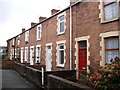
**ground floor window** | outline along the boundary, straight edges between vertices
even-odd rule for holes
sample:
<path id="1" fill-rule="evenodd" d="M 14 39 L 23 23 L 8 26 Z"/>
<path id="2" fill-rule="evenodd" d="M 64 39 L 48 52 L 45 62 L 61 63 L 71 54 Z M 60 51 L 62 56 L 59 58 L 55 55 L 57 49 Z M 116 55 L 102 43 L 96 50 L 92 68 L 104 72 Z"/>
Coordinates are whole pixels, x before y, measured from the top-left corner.
<path id="1" fill-rule="evenodd" d="M 105 41 L 105 45 L 106 49 L 105 47 L 106 59 L 106 63 L 110 64 L 111 63 L 110 60 L 115 58 L 116 57 L 120 56 L 119 55 L 119 38 L 117 37 L 109 37 L 111 38 L 106 38 Z"/>
<path id="2" fill-rule="evenodd" d="M 57 66 L 62 67 L 64 67 L 65 61 L 65 47 L 66 49 L 65 44 L 66 41 L 58 41 L 57 44 Z"/>

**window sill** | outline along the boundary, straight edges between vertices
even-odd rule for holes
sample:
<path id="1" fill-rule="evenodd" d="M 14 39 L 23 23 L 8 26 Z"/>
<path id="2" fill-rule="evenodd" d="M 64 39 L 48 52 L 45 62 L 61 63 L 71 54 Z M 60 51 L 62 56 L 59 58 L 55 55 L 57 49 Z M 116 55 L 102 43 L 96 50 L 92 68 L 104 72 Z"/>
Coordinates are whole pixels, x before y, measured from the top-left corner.
<path id="1" fill-rule="evenodd" d="M 42 39 L 38 39 L 35 41 L 40 41 Z"/>
<path id="2" fill-rule="evenodd" d="M 57 33 L 58 37 L 60 35 L 64 35 L 66 33 L 64 32 L 60 32 L 62 33 Z"/>
<path id="3" fill-rule="evenodd" d="M 108 20 L 104 21 L 101 21 L 101 24 L 103 24 L 111 22 L 118 20 L 119 20 L 119 18 L 116 18 Z"/>
<path id="4" fill-rule="evenodd" d="M 57 65 L 57 67 L 59 67 L 64 68 L 64 64 L 61 64 Z"/>

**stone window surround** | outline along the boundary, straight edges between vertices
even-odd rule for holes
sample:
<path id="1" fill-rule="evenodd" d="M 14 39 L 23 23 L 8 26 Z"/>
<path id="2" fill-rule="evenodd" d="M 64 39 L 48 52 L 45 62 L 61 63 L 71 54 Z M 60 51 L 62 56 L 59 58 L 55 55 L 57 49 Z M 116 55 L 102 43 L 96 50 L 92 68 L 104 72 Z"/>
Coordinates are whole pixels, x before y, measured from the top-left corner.
<path id="1" fill-rule="evenodd" d="M 105 45 L 104 41 L 105 43 L 105 38 L 116 36 L 118 36 L 119 37 L 119 41 L 120 43 L 120 31 L 112 31 L 108 32 L 102 33 L 100 35 L 101 39 L 100 44 L 101 48 L 100 55 L 101 57 L 100 66 L 105 66 Z M 119 51 L 120 51 L 120 47 L 119 46 Z M 119 53 L 120 56 L 120 52 Z"/>
<path id="2" fill-rule="evenodd" d="M 104 16 L 104 7 L 103 7 L 103 0 L 100 0 L 99 9 L 100 10 L 99 17 L 101 19 L 101 23 L 107 23 L 108 22 L 114 21 L 119 19 L 119 16 L 120 16 L 120 12 L 118 12 L 119 15 L 118 16 L 117 18 L 114 18 L 109 20 L 105 20 L 105 18 L 104 18 L 105 16 Z M 120 6 L 119 3 L 117 3 L 118 4 L 118 9 L 120 9 L 119 7 Z M 118 11 L 120 11 L 118 10 Z M 117 1 L 118 2 L 118 1 Z"/>
<path id="3" fill-rule="evenodd" d="M 36 41 L 37 41 L 41 40 L 42 34 L 41 35 L 42 31 L 42 24 L 38 25 L 37 24 L 36 35 Z M 38 38 L 38 27 L 40 27 L 40 38 Z"/>
<path id="4" fill-rule="evenodd" d="M 66 43 L 65 45 L 66 41 L 67 40 L 63 40 L 61 41 L 57 41 L 56 44 L 57 44 L 56 51 L 57 51 L 56 56 L 57 58 L 56 59 L 57 65 L 55 66 L 60 67 L 64 67 L 66 62 L 66 57 L 65 59 L 66 55 L 66 51 L 65 53 L 66 47 Z M 59 52 L 59 44 L 64 44 L 64 64 L 59 64 L 59 54 L 58 56 Z"/>
<path id="5" fill-rule="evenodd" d="M 65 33 L 66 29 L 66 12 L 64 12 L 60 14 L 57 16 L 57 35 L 60 35 Z M 59 17 L 63 16 L 64 14 L 64 32 L 60 32 L 60 26 Z"/>

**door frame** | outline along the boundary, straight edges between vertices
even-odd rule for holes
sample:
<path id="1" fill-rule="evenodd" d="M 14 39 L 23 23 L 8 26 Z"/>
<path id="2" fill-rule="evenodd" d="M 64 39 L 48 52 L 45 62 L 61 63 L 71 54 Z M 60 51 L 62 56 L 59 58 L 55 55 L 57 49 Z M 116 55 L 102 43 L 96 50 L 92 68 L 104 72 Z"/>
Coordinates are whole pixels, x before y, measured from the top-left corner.
<path id="1" fill-rule="evenodd" d="M 35 65 L 34 64 L 35 57 L 35 53 L 34 52 L 34 57 L 33 64 L 31 64 L 31 48 L 33 48 L 33 53 L 34 51 L 34 46 L 30 46 L 30 65 Z"/>
<path id="2" fill-rule="evenodd" d="M 89 42 L 90 36 L 85 36 L 81 37 L 75 38 L 75 43 L 76 41 L 75 45 L 75 49 L 76 49 L 75 53 L 76 61 L 75 59 L 76 68 L 75 68 L 77 72 L 76 73 L 76 78 L 79 79 L 78 74 L 79 76 L 79 67 L 78 69 L 79 61 L 78 50 L 79 50 L 78 46 L 80 41 L 86 41 L 87 43 L 87 65 L 90 65 L 90 60 L 89 59 L 90 53 L 89 49 L 90 47 L 90 43 Z M 88 67 L 87 68 L 87 72 L 89 72 Z"/>
<path id="3" fill-rule="evenodd" d="M 21 47 L 20 59 L 21 63 L 25 62 L 24 61 L 24 49 L 25 48 Z M 22 57 L 22 58 L 21 59 L 21 57 Z"/>
<path id="4" fill-rule="evenodd" d="M 49 71 L 53 70 L 52 69 L 52 43 L 47 43 L 46 45 L 46 60 L 45 58 L 46 64 L 45 63 L 46 67 L 46 72 L 47 70 L 47 54 L 48 48 L 47 47 L 50 46 L 51 48 L 51 69 Z"/>
<path id="5" fill-rule="evenodd" d="M 37 63 L 37 52 L 38 54 L 37 50 L 38 46 L 40 48 L 40 52 L 39 59 L 39 64 L 41 60 L 41 45 L 36 45 L 36 56 L 35 63 Z"/>

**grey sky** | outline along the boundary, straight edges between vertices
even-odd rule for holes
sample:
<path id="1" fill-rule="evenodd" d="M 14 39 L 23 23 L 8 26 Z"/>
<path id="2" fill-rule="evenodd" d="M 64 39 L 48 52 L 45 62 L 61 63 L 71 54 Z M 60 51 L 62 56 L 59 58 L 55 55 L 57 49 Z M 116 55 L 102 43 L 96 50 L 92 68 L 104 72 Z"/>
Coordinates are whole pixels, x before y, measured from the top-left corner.
<path id="1" fill-rule="evenodd" d="M 0 46 L 4 46 L 7 45 L 6 42 L 7 39 L 9 39 L 18 34 L 21 33 L 21 29 L 24 28 L 28 29 L 29 27 L 30 29 L 31 22 L 37 22 L 38 24 L 38 19 L 40 16 L 44 16 L 47 17 L 51 16 L 51 9 L 59 9 L 61 10 L 67 7 L 68 5 L 69 7 L 69 0 L 0 0 Z"/>

